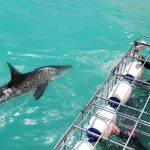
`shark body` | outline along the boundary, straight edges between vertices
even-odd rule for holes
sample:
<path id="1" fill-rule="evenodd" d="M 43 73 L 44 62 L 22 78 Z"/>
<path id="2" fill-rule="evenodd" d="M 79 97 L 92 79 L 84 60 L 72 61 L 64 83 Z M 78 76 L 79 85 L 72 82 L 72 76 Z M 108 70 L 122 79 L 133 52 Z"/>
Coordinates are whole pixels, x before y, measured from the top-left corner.
<path id="1" fill-rule="evenodd" d="M 70 68 L 71 68 L 71 65 L 57 65 L 41 67 L 34 70 L 30 72 L 26 73 L 21 73 L 16 69 L 9 63 L 7 63 L 9 67 L 11 75 L 11 80 L 0 88 L 0 102 L 3 102 L 10 99 L 20 95 L 27 92 L 31 91 L 35 91 L 34 96 L 37 101 L 43 94 L 45 90 L 48 85 L 48 83 L 55 79 L 55 77 L 56 77 L 63 74 L 64 72 Z"/>

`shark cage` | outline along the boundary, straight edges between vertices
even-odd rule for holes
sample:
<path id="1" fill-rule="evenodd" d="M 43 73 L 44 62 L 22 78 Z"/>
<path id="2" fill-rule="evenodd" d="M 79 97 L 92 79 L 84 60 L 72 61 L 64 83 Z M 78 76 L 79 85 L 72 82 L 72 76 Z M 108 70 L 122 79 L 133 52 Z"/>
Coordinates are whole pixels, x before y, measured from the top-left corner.
<path id="1" fill-rule="evenodd" d="M 150 67 L 150 56 L 149 49 L 150 45 L 148 43 L 149 37 L 142 36 L 133 42 L 131 46 L 127 52 L 122 58 L 118 64 L 112 69 L 110 74 L 86 106 L 84 107 L 79 115 L 54 148 L 54 150 L 93 150 L 108 149 L 114 150 L 119 149 L 127 150 L 134 149 L 135 145 L 133 144 L 135 143 L 133 139 L 137 139 L 136 142 L 139 144 L 137 140 L 140 141 L 141 145 L 150 146 L 147 142 L 150 142 L 150 75 L 149 71 Z M 125 136 L 119 136 L 121 132 Z M 143 54 L 138 55 L 138 52 Z"/>

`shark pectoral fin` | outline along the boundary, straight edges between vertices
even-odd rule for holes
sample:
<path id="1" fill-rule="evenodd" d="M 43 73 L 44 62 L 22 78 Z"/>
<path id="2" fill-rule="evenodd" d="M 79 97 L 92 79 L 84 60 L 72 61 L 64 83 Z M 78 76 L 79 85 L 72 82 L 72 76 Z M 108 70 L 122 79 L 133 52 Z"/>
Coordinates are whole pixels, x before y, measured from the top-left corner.
<path id="1" fill-rule="evenodd" d="M 48 81 L 45 81 L 43 84 L 39 85 L 35 91 L 35 92 L 34 96 L 37 101 L 43 94 L 48 85 Z"/>

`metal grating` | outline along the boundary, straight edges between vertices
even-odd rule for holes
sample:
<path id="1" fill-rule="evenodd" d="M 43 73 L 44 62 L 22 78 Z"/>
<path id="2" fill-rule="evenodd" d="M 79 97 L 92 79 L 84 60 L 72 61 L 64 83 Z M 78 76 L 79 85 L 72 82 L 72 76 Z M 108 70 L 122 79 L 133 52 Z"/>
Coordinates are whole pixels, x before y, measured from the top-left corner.
<path id="1" fill-rule="evenodd" d="M 141 79 L 136 80 L 129 77 L 124 78 L 123 72 L 128 64 L 137 60 L 136 56 L 131 56 L 131 54 L 135 48 L 134 42 L 127 52 L 117 65 L 113 68 L 110 74 L 89 102 L 83 109 L 79 115 L 55 147 L 54 150 L 74 150 L 75 144 L 82 140 L 87 140 L 87 132 L 94 136 L 98 138 L 97 142 L 91 144 L 98 150 L 101 146 L 105 149 L 120 149 L 124 150 L 133 149 L 130 143 L 131 138 L 134 133 L 138 134 L 141 138 L 143 137 L 150 140 L 150 102 L 150 84 Z M 125 80 L 127 80 L 133 88 L 132 95 L 127 103 L 123 104 L 118 103 L 118 107 L 116 108 L 117 118 L 117 122 L 112 121 L 107 118 L 100 116 L 96 113 L 99 110 L 104 110 L 109 112 L 114 113 L 114 111 L 108 110 L 103 106 L 108 105 L 108 96 L 111 91 L 116 84 Z M 97 117 L 115 124 L 123 131 L 128 130 L 130 134 L 127 139 L 121 139 L 112 134 L 107 138 L 102 136 L 89 131 L 88 132 L 86 128 L 93 115 Z M 150 54 L 146 53 L 143 66 L 146 62 L 150 62 Z M 143 41 L 143 40 L 147 42 L 148 38 L 143 36 L 135 41 Z M 149 51 L 148 47 L 145 52 Z M 104 148 L 106 144 L 108 146 Z M 100 139 L 103 139 L 102 142 Z"/>

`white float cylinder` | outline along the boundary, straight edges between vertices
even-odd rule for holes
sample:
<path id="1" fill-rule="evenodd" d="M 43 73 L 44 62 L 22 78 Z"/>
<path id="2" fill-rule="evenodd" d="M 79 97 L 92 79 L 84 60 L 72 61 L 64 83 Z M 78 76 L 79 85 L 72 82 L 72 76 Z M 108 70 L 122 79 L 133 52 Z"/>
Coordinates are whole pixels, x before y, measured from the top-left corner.
<path id="1" fill-rule="evenodd" d="M 107 137 L 111 134 L 112 128 L 113 123 L 111 123 L 116 121 L 116 113 L 115 109 L 109 106 L 104 106 L 103 109 L 98 110 L 96 113 L 98 116 L 94 116 L 90 119 L 89 124 L 87 127 L 87 131 L 93 132 L 94 133 L 100 136 L 101 134 L 102 136 L 103 137 Z M 89 139 L 90 142 L 96 142 L 98 138 L 98 137 L 95 136 L 89 133 L 87 133 L 87 135 Z"/>
<path id="2" fill-rule="evenodd" d="M 90 143 L 88 141 L 82 140 L 83 141 L 79 141 L 75 146 L 74 149 L 77 150 L 96 150 L 96 148 L 94 148 L 94 146 Z"/>
<path id="3" fill-rule="evenodd" d="M 124 75 L 128 77 L 129 77 L 133 78 L 138 79 L 142 76 L 143 72 L 143 67 L 142 62 L 138 61 L 137 61 L 130 63 L 125 69 L 125 70 L 123 74 Z"/>
<path id="4" fill-rule="evenodd" d="M 144 44 L 148 44 L 144 41 L 140 41 L 139 44 L 134 48 L 137 49 L 137 53 L 138 52 L 143 50 L 148 47 L 146 45 L 142 45 Z M 142 43 L 142 44 L 141 44 L 141 43 Z"/>
<path id="5" fill-rule="evenodd" d="M 115 85 L 110 93 L 109 92 L 108 98 L 108 100 L 109 98 L 108 103 L 111 107 L 115 108 L 120 104 L 114 103 L 117 102 L 123 104 L 124 104 L 128 101 L 131 96 L 132 91 L 132 87 L 128 82 L 124 81 L 121 82 Z"/>

